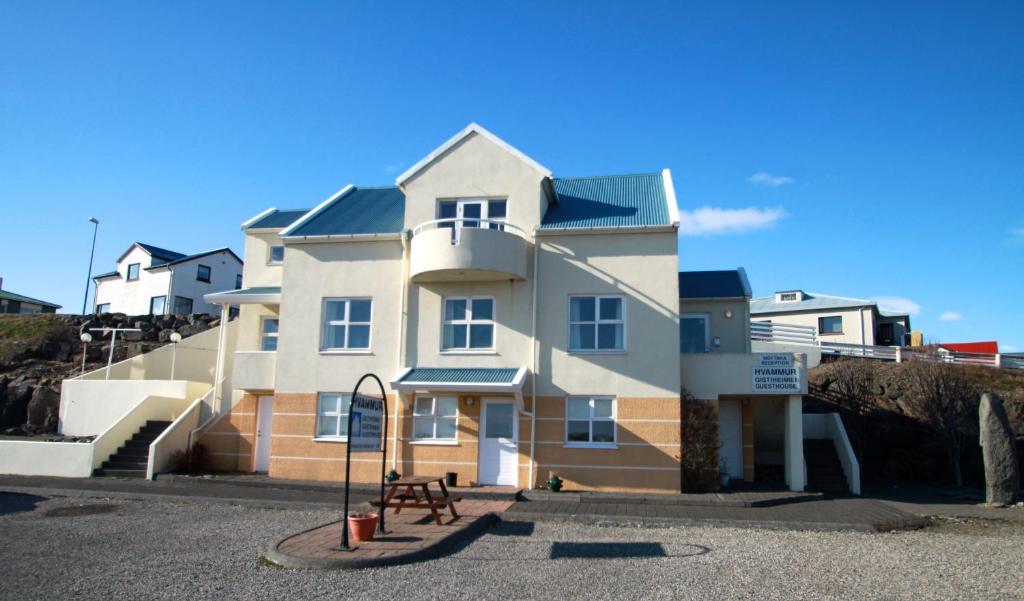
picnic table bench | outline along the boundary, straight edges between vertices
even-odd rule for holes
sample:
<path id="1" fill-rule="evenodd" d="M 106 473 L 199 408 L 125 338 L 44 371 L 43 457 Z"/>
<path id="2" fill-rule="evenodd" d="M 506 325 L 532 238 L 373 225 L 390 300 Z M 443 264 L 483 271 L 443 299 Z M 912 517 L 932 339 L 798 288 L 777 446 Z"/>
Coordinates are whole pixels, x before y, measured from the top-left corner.
<path id="1" fill-rule="evenodd" d="M 445 485 L 444 478 L 433 476 L 410 476 L 401 478 L 390 483 L 390 489 L 383 501 L 382 511 L 388 507 L 394 507 L 397 515 L 404 508 L 425 508 L 430 510 L 437 525 L 442 525 L 439 509 L 443 511 L 447 506 L 453 517 L 459 517 L 454 504 L 462 500 L 461 496 L 454 496 L 450 494 Z M 433 483 L 439 484 L 440 496 L 433 495 L 428 486 Z M 382 505 L 379 501 L 372 501 L 370 505 L 377 506 Z M 403 487 L 405 491 L 399 492 Z"/>

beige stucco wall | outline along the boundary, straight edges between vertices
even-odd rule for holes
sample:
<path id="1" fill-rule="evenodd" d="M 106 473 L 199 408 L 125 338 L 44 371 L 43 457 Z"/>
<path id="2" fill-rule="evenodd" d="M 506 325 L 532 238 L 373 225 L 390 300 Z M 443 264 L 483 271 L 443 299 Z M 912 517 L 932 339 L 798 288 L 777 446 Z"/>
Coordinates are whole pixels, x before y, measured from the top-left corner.
<path id="1" fill-rule="evenodd" d="M 260 232 L 247 232 L 245 242 L 243 277 L 243 287 L 280 286 L 282 282 L 283 268 L 282 264 L 268 265 L 269 247 L 282 245 L 277 232 Z"/>
<path id="2" fill-rule="evenodd" d="M 538 332 L 539 336 L 538 393 L 545 395 L 581 393 L 622 395 L 642 397 L 678 394 L 680 381 L 677 366 L 679 351 L 677 236 L 671 232 L 641 234 L 565 235 L 539 237 L 540 244 Z M 625 353 L 568 353 L 569 294 L 621 294 L 625 296 Z"/>
<path id="3" fill-rule="evenodd" d="M 261 322 L 263 317 L 279 317 L 279 305 L 267 305 L 247 304 L 239 306 L 237 350 L 242 351 L 255 351 L 260 350 Z"/>
<path id="4" fill-rule="evenodd" d="M 873 345 L 875 328 L 873 312 L 869 306 L 864 308 L 825 310 L 821 311 L 806 311 L 787 313 L 764 314 L 752 315 L 752 321 L 765 321 L 769 320 L 775 323 L 792 325 L 811 326 L 817 331 L 819 317 L 841 316 L 843 321 L 843 334 L 819 335 L 822 342 L 830 342 L 856 344 Z M 863 330 L 860 322 L 863 315 Z"/>
<path id="5" fill-rule="evenodd" d="M 507 221 L 529 232 L 540 221 L 546 204 L 542 190 L 543 175 L 527 163 L 484 137 L 473 132 L 404 184 L 406 196 L 405 227 L 410 229 L 421 223 L 437 219 L 437 199 L 476 198 L 507 199 Z"/>
<path id="6" fill-rule="evenodd" d="M 749 303 L 744 299 L 715 300 L 711 299 L 686 299 L 679 302 L 679 309 L 681 314 L 706 314 L 710 316 L 710 337 L 709 341 L 711 353 L 741 353 L 750 352 L 749 319 Z M 721 337 L 721 347 L 715 347 L 712 340 L 716 337 Z M 725 317 L 726 311 L 732 311 L 732 318 Z"/>

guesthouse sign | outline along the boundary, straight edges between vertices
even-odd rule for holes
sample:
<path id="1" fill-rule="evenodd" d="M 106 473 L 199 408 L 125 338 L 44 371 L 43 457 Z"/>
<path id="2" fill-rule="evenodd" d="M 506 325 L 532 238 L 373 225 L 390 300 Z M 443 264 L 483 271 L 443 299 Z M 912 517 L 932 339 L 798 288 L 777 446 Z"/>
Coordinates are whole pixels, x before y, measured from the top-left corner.
<path id="1" fill-rule="evenodd" d="M 352 398 L 349 443 L 352 452 L 381 452 L 383 440 L 382 431 L 383 403 L 381 399 L 359 395 Z"/>
<path id="2" fill-rule="evenodd" d="M 769 393 L 801 392 L 801 373 L 800 368 L 794 365 L 793 355 L 787 354 L 761 354 L 758 363 L 752 369 L 752 385 L 754 393 L 771 394 Z"/>

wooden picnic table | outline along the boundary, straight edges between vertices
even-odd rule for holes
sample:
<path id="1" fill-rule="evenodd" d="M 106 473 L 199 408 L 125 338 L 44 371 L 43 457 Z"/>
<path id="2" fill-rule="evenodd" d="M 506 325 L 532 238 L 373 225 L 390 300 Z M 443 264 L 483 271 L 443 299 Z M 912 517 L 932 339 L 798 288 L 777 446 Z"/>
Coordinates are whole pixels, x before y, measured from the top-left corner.
<path id="1" fill-rule="evenodd" d="M 396 515 L 404 508 L 426 508 L 430 510 L 437 525 L 442 525 L 439 509 L 443 511 L 446 506 L 455 518 L 459 517 L 455 507 L 455 502 L 461 501 L 461 497 L 453 496 L 448 492 L 443 478 L 434 476 L 410 476 L 401 478 L 390 483 L 390 489 L 383 501 L 382 511 L 389 506 L 395 508 Z M 440 490 L 440 497 L 432 494 L 428 485 L 433 483 L 438 483 Z M 404 488 L 403 492 L 399 492 L 400 488 Z M 380 502 L 373 502 L 375 506 Z"/>

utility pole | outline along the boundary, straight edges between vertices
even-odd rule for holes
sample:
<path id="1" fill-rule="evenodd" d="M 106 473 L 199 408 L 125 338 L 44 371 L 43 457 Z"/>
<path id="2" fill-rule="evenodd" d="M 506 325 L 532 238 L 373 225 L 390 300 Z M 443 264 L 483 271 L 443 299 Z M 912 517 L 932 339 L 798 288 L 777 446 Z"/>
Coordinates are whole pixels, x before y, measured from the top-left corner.
<path id="1" fill-rule="evenodd" d="M 94 217 L 90 217 L 89 221 L 94 224 L 94 233 L 92 241 L 88 271 L 82 310 L 82 315 L 86 315 L 87 304 L 89 289 L 91 281 L 91 272 L 93 264 L 94 253 L 99 221 Z"/>

